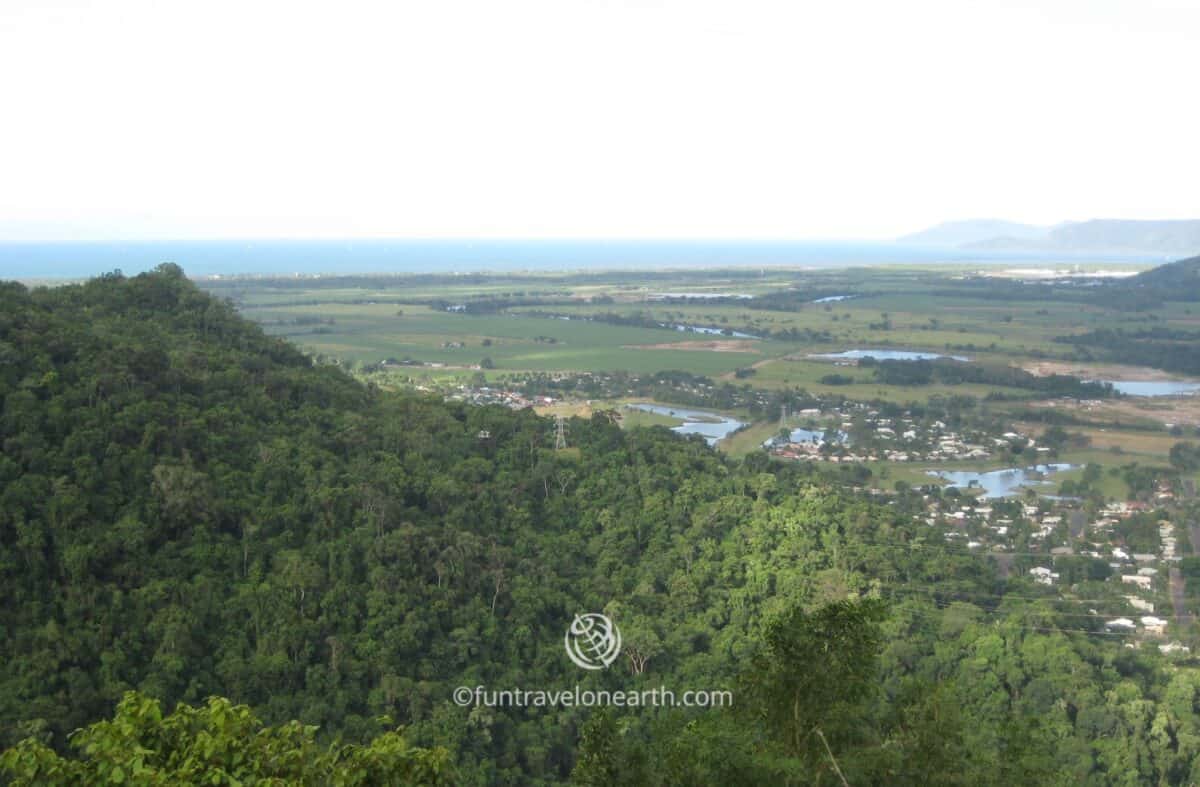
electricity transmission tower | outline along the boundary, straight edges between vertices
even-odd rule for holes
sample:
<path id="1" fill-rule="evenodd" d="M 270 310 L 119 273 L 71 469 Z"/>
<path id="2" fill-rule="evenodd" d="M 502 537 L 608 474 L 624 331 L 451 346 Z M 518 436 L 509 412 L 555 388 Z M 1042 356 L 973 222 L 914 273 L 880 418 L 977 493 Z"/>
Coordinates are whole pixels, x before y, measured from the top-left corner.
<path id="1" fill-rule="evenodd" d="M 567 447 L 566 435 L 567 429 L 566 421 L 564 415 L 558 414 L 555 419 L 555 449 L 563 449 Z"/>

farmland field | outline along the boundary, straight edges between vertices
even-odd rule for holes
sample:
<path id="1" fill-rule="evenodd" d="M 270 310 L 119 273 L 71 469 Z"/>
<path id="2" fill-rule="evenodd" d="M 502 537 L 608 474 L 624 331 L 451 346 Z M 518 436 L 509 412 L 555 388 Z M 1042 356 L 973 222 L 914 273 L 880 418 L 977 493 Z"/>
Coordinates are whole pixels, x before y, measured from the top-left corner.
<path id="1" fill-rule="evenodd" d="M 760 398 L 801 392 L 810 396 L 907 408 L 914 413 L 950 401 L 973 401 L 977 419 L 1006 418 L 1033 437 L 1045 430 L 1048 418 L 1066 423 L 1078 445 L 1061 449 L 1062 456 L 1099 461 L 1164 461 L 1183 428 L 1200 427 L 1200 409 L 1192 398 L 1114 398 L 1099 402 L 1039 395 L 1025 382 L 950 380 L 888 381 L 872 366 L 816 356 L 853 350 L 900 351 L 965 359 L 972 368 L 1074 374 L 1082 380 L 1091 369 L 1067 338 L 1102 329 L 1138 330 L 1148 323 L 1181 330 L 1200 323 L 1188 304 L 1168 304 L 1151 314 L 1079 296 L 1086 289 L 1024 283 L 1024 289 L 996 296 L 996 286 L 1014 287 L 1022 281 L 1019 268 L 996 276 L 968 268 L 895 266 L 884 268 L 518 274 L 214 280 L 201 285 L 232 300 L 245 315 L 317 356 L 371 375 L 380 383 L 455 391 L 473 387 L 502 388 L 533 377 L 614 374 L 645 378 L 664 372 L 691 374 L 702 391 L 721 388 L 758 392 Z M 719 445 L 735 455 L 755 451 L 779 432 L 779 421 L 731 404 L 717 408 L 750 424 Z M 1099 374 L 1120 373 L 1128 379 L 1181 379 L 1160 370 L 1091 364 Z M 886 461 L 867 464 L 892 479 L 923 479 L 923 471 Z M 679 423 L 663 416 L 626 412 L 625 427 Z M 618 408 L 632 397 L 632 389 L 596 394 L 597 405 Z M 569 415 L 588 415 L 594 409 L 581 401 L 563 411 Z M 1104 272 L 1105 265 L 1092 265 L 1083 271 Z"/>

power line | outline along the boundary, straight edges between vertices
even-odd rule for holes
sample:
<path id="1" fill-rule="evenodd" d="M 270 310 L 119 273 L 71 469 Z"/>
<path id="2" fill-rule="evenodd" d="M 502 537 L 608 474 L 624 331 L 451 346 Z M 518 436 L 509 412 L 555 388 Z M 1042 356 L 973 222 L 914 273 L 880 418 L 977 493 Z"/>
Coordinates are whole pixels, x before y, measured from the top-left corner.
<path id="1" fill-rule="evenodd" d="M 1022 557 L 1060 558 L 1065 557 L 1083 557 L 1091 559 L 1103 559 L 1081 554 L 1057 555 L 1045 552 L 981 551 L 965 547 L 960 548 L 953 544 L 939 544 L 923 542 L 894 542 L 872 541 L 854 536 L 850 536 L 848 540 L 839 546 L 852 547 L 859 544 L 887 548 L 930 549 L 939 549 L 955 555 L 974 557 L 999 557 L 1003 556 Z"/>
<path id="2" fill-rule="evenodd" d="M 923 583 L 915 582 L 911 583 L 907 582 L 895 587 L 885 587 L 880 589 L 897 592 L 946 593 L 955 593 L 963 595 L 972 595 L 982 598 L 991 598 L 1005 600 L 1038 601 L 1057 601 L 1075 603 L 1110 603 L 1115 599 L 1086 599 L 1040 596 L 1042 597 L 1024 596 L 1009 594 L 999 594 L 977 593 L 973 591 L 963 591 L 948 589 L 940 590 L 931 585 L 919 586 Z"/>
<path id="3" fill-rule="evenodd" d="M 1078 613 L 1041 609 L 1004 609 L 994 608 L 978 610 L 984 615 L 1011 616 L 1021 614 L 1022 612 L 1048 616 L 1067 618 L 1081 618 L 1101 620 L 1106 617 L 1123 616 L 1132 613 Z M 930 603 L 939 610 L 949 609 L 952 604 L 962 601 L 959 599 L 930 599 Z M 932 614 L 931 610 L 918 607 L 912 608 L 905 607 L 903 611 L 918 614 Z M 1170 616 L 1162 619 L 1168 623 L 1172 622 Z M 1110 603 L 1116 600 L 1109 599 Z"/>
<path id="4" fill-rule="evenodd" d="M 1074 633 L 1098 636 L 1105 636 L 1121 638 L 1139 636 L 1136 632 L 1120 632 L 1075 628 L 1030 626 L 1012 622 L 1004 619 L 992 618 L 989 622 L 1002 625 L 1006 628 L 1051 633 Z M 933 610 L 908 609 L 904 610 L 918 616 L 925 615 L 928 620 L 942 620 Z M 948 607 L 938 607 L 940 611 Z M 985 610 L 983 614 L 988 614 Z"/>
<path id="5" fill-rule="evenodd" d="M 1068 612 L 1050 609 L 1037 609 L 1028 607 L 1013 609 L 980 609 L 984 614 L 1010 615 L 1029 614 L 1068 618 L 1078 618 L 1098 620 L 1108 617 L 1124 616 L 1131 613 L 1117 612 L 1096 613 Z M 962 601 L 961 599 L 947 599 L 941 600 L 933 599 L 929 601 L 939 609 L 948 609 L 950 604 Z M 1115 603 L 1114 599 L 1107 603 Z"/>

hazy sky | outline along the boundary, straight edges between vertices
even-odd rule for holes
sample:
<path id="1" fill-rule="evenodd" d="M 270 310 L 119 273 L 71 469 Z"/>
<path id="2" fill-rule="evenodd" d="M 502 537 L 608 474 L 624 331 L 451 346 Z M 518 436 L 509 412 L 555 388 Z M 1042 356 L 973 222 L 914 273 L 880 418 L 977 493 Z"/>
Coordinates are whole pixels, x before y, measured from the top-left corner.
<path id="1" fill-rule="evenodd" d="M 884 238 L 952 218 L 995 217 L 1042 223 L 1097 217 L 1200 218 L 1200 103 L 1197 97 L 1200 0 L 823 0 L 427 0 L 415 2 L 0 0 L 0 239 L 165 237 L 530 236 Z"/>

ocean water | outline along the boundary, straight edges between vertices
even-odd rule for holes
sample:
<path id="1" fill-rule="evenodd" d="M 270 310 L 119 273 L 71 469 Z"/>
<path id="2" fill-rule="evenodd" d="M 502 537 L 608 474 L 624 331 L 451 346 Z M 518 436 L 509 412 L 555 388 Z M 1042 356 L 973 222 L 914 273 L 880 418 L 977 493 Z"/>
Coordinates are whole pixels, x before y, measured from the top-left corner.
<path id="1" fill-rule="evenodd" d="M 596 269 L 798 266 L 831 267 L 870 264 L 909 264 L 1050 261 L 1044 253 L 974 251 L 880 242 L 789 241 L 488 240 L 217 240 L 205 241 L 70 242 L 0 243 L 0 279 L 79 278 L 119 270 L 128 275 L 140 273 L 166 261 L 178 264 L 191 276 L 258 274 L 441 273 L 493 271 L 542 271 Z M 1090 255 L 1085 258 L 1064 256 L 1061 261 L 1160 261 L 1146 257 Z"/>

